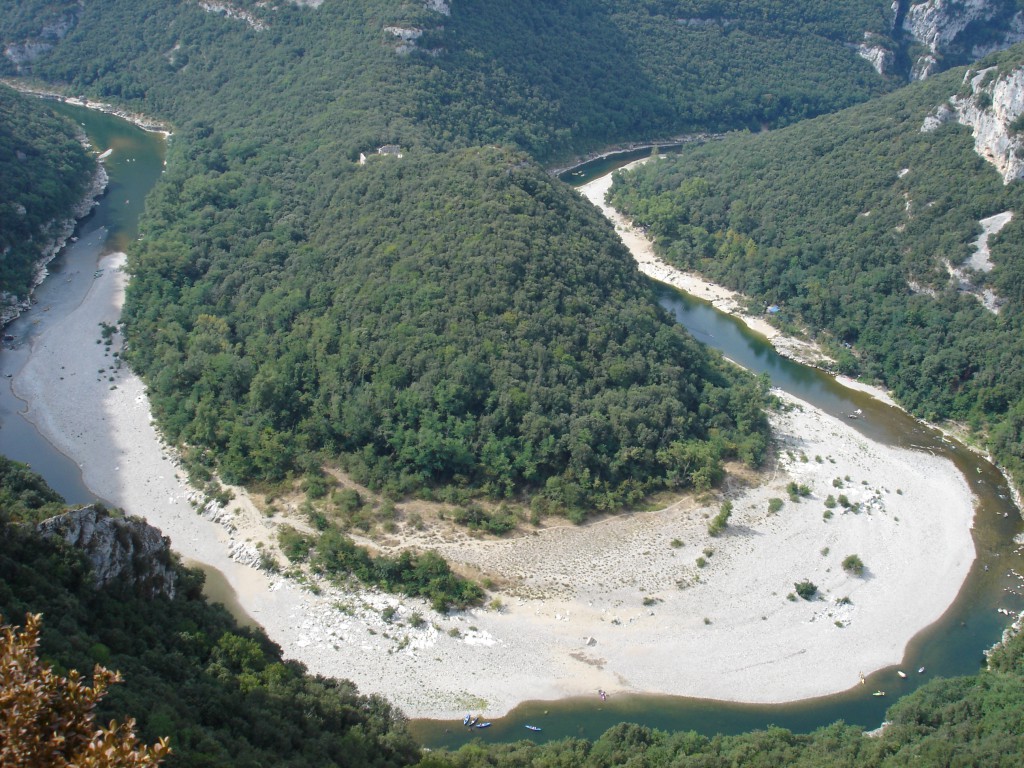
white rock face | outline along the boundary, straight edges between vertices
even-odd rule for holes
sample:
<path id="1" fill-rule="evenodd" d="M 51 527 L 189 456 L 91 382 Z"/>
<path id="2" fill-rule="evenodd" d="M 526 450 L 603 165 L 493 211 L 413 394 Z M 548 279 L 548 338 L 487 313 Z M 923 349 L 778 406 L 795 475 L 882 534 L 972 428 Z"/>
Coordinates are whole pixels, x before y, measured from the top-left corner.
<path id="1" fill-rule="evenodd" d="M 220 14 L 228 18 L 241 20 L 256 31 L 262 31 L 266 29 L 267 25 L 253 14 L 242 8 L 234 6 L 227 2 L 214 2 L 206 0 L 200 0 L 199 5 L 204 10 L 209 13 Z"/>
<path id="2" fill-rule="evenodd" d="M 395 48 L 396 53 L 402 55 L 406 55 L 416 48 L 416 42 L 423 34 L 423 30 L 418 28 L 391 26 L 384 27 L 385 32 L 393 35 L 401 41 Z"/>
<path id="3" fill-rule="evenodd" d="M 989 68 L 976 72 L 969 70 L 965 76 L 965 82 L 970 81 L 972 95 L 963 98 L 953 97 L 949 101 L 959 123 L 971 127 L 974 138 L 975 151 L 983 158 L 995 166 L 1007 184 L 1024 176 L 1024 143 L 1020 134 L 1009 127 L 1024 111 L 1024 66 L 1005 74 L 999 74 L 995 68 Z"/>
<path id="4" fill-rule="evenodd" d="M 425 7 L 430 10 L 440 13 L 446 16 L 450 16 L 450 8 L 448 4 L 445 0 L 426 0 Z"/>
<path id="5" fill-rule="evenodd" d="M 33 41 L 24 43 L 10 43 L 4 46 L 4 56 L 19 68 L 26 64 L 31 63 L 53 48 L 53 43 L 42 41 Z"/>
<path id="6" fill-rule="evenodd" d="M 910 79 L 914 81 L 923 80 L 939 71 L 939 63 L 937 58 L 930 54 L 926 54 L 917 58 L 913 63 L 910 74 Z"/>
<path id="7" fill-rule="evenodd" d="M 925 117 L 921 128 L 921 132 L 933 132 L 943 125 L 957 118 L 956 114 L 948 104 L 942 104 L 931 114 Z"/>
<path id="8" fill-rule="evenodd" d="M 45 520 L 37 526 L 38 533 L 47 538 L 59 538 L 84 552 L 91 566 L 91 575 L 96 586 L 101 587 L 118 580 L 125 581 L 146 597 L 160 595 L 173 598 L 176 590 L 176 575 L 172 565 L 169 542 L 158 529 L 137 518 L 115 518 L 90 506 Z"/>
<path id="9" fill-rule="evenodd" d="M 891 71 L 894 61 L 894 53 L 881 45 L 873 44 L 867 39 L 857 47 L 857 51 L 858 55 L 870 62 L 878 74 L 883 75 Z"/>
<path id="10" fill-rule="evenodd" d="M 905 32 L 929 49 L 929 53 L 919 57 L 912 65 L 911 78 L 915 80 L 923 79 L 938 71 L 942 53 L 957 49 L 961 44 L 959 38 L 970 25 L 979 22 L 991 22 L 1005 15 L 1005 4 L 999 0 L 926 0 L 922 2 L 912 2 L 908 7 L 902 26 Z M 997 40 L 984 46 L 976 46 L 969 51 L 972 58 L 976 59 L 994 51 L 1003 49 L 1024 39 L 1024 14 L 1018 12 L 1012 19 L 1009 30 Z"/>
<path id="11" fill-rule="evenodd" d="M 971 48 L 971 57 L 975 60 L 980 59 L 994 52 L 1015 44 L 1024 40 L 1024 10 L 1014 15 L 1010 22 L 1009 27 L 1002 40 L 984 45 L 977 45 Z"/>
<path id="12" fill-rule="evenodd" d="M 1001 8 L 991 0 L 925 0 L 925 2 L 912 3 L 908 9 L 902 27 L 917 40 L 930 48 L 933 54 L 950 47 L 958 36 L 974 21 L 992 19 Z"/>

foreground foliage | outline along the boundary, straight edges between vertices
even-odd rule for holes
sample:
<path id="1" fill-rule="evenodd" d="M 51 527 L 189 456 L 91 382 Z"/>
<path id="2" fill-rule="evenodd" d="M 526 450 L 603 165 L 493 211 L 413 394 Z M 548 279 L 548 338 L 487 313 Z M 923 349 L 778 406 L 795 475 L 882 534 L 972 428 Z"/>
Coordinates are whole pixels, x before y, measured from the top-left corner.
<path id="1" fill-rule="evenodd" d="M 208 604 L 201 594 L 202 573 L 181 569 L 177 598 L 140 599 L 127 587 L 112 586 L 97 592 L 87 577 L 85 561 L 75 549 L 40 538 L 5 507 L 0 507 L 0 613 L 7 618 L 42 612 L 44 619 L 39 655 L 59 674 L 100 664 L 121 673 L 125 682 L 109 689 L 95 711 L 100 723 L 135 715 L 140 739 L 149 744 L 166 735 L 173 750 L 165 766 L 395 766 L 415 763 L 419 752 L 406 732 L 402 715 L 380 696 L 361 696 L 351 682 L 308 676 L 301 664 L 283 660 L 279 649 L 260 632 L 239 627 L 221 606 Z"/>
<path id="2" fill-rule="evenodd" d="M 28 614 L 22 632 L 0 620 L 0 710 L 5 714 L 0 723 L 0 763 L 7 768 L 62 768 L 67 765 L 82 768 L 146 768 L 159 765 L 170 751 L 165 739 L 150 747 L 139 744 L 134 732 L 135 722 L 131 718 L 121 725 L 114 721 L 105 727 L 96 726 L 94 711 L 110 684 L 122 681 L 119 676 L 98 665 L 93 673 L 92 686 L 85 685 L 79 673 L 74 669 L 65 677 L 56 674 L 37 657 L 41 616 Z"/>

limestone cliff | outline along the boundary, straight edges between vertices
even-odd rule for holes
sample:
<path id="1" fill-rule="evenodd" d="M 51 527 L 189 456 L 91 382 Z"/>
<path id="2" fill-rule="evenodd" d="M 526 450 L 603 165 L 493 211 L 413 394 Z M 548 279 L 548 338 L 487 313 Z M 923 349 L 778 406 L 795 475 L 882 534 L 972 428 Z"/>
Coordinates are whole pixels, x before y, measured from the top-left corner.
<path id="1" fill-rule="evenodd" d="M 1001 73 L 998 67 L 966 71 L 964 79 L 964 88 L 926 118 L 921 130 L 926 132 L 937 129 L 942 123 L 954 120 L 971 128 L 974 138 L 975 152 L 994 165 L 1002 176 L 1005 184 L 1024 176 L 1024 138 L 1020 129 L 1021 116 L 1024 112 L 1024 66 L 1020 66 Z"/>
<path id="2" fill-rule="evenodd" d="M 858 55 L 870 62 L 873 68 L 881 75 L 889 74 L 894 69 L 895 55 L 891 49 L 891 43 L 880 36 L 870 32 L 865 32 L 863 41 L 857 48 Z"/>
<path id="3" fill-rule="evenodd" d="M 25 64 L 29 64 L 50 50 L 65 37 L 77 24 L 84 0 L 69 7 L 54 9 L 50 17 L 39 20 L 38 32 L 27 39 L 4 42 L 3 55 L 16 66 L 17 71 L 21 72 Z"/>
<path id="4" fill-rule="evenodd" d="M 911 79 L 923 79 L 936 72 L 954 65 L 972 62 L 988 53 L 1008 47 L 1024 39 L 1024 12 L 1016 11 L 1016 3 L 1006 0 L 926 0 L 919 2 L 896 0 L 893 4 L 896 22 L 910 39 L 927 50 L 913 53 L 910 74 Z"/>
<path id="5" fill-rule="evenodd" d="M 102 587 L 116 581 L 129 584 L 138 594 L 149 597 L 162 596 L 173 598 L 177 587 L 169 541 L 158 529 L 138 518 L 117 518 L 100 508 L 89 506 L 47 519 L 37 526 L 37 531 L 44 537 L 61 539 L 84 552 L 90 564 L 92 576 L 96 587 Z"/>

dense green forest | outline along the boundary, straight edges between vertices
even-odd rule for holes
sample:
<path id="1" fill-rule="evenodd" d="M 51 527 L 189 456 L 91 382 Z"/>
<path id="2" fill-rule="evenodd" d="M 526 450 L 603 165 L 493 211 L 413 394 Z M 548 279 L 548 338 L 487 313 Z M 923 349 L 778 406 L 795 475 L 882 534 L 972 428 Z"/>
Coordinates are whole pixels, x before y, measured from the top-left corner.
<path id="1" fill-rule="evenodd" d="M 125 682 L 111 688 L 98 713 L 101 721 L 134 715 L 145 743 L 169 735 L 173 752 L 167 766 L 505 766 L 763 766 L 939 766 L 958 765 L 1016 766 L 1024 749 L 1024 637 L 1019 635 L 989 657 L 989 669 L 974 676 L 934 681 L 896 703 L 885 716 L 890 723 L 881 736 L 867 738 L 861 729 L 837 723 L 803 736 L 778 728 L 732 736 L 707 736 L 689 732 L 667 733 L 632 724 L 616 725 L 595 741 L 570 739 L 539 745 L 529 741 L 495 745 L 470 744 L 458 751 L 421 753 L 406 733 L 403 716 L 379 696 L 360 696 L 351 683 L 308 675 L 299 663 L 282 661 L 279 650 L 261 633 L 238 627 L 221 606 L 208 604 L 201 595 L 202 573 L 180 569 L 177 598 L 138 598 L 127 585 L 112 584 L 100 591 L 92 587 L 80 552 L 37 536 L 30 523 L 60 510 L 59 500 L 40 478 L 21 465 L 0 459 L 0 616 L 20 624 L 28 611 L 44 613 L 42 657 L 61 672 L 74 668 L 88 672 L 96 662 L 121 672 Z"/>
<path id="2" fill-rule="evenodd" d="M 779 303 L 781 322 L 804 327 L 831 344 L 842 371 L 885 382 L 900 401 L 920 417 L 961 422 L 987 436 L 987 444 L 1020 482 L 1024 477 L 1024 286 L 1023 229 L 1024 188 L 1019 181 L 1004 185 L 997 171 L 974 152 L 970 129 L 952 122 L 931 133 L 920 131 L 925 117 L 961 87 L 963 71 L 957 70 L 840 113 L 764 135 L 735 136 L 644 167 L 618 178 L 612 193 L 615 204 L 650 231 L 665 259 L 748 294 L 756 307 Z M 973 253 L 980 219 L 1006 211 L 1015 213 L 1012 222 L 990 241 L 993 270 L 973 276 L 980 286 L 991 288 L 1003 302 L 998 315 L 985 308 L 975 295 L 957 289 L 943 262 L 960 265 Z M 1018 47 L 990 59 L 1005 73 L 1020 65 L 1024 54 Z"/>
<path id="3" fill-rule="evenodd" d="M 57 232 L 50 224 L 68 219 L 71 210 L 81 201 L 89 186 L 96 163 L 78 140 L 73 124 L 55 115 L 40 100 L 27 98 L 0 84 L 0 292 L 24 298 L 31 286 L 35 268 L 44 248 L 52 242 Z"/>
<path id="4" fill-rule="evenodd" d="M 219 448 L 222 472 L 228 480 L 279 479 L 300 452 L 323 450 L 340 457 L 358 481 L 399 494 L 433 484 L 465 485 L 502 497 L 533 487 L 561 508 L 616 507 L 663 487 L 708 486 L 722 459 L 738 455 L 756 465 L 766 448 L 761 389 L 702 349 L 656 309 L 621 244 L 601 226 L 597 212 L 516 153 L 484 149 L 419 155 L 343 168 L 347 183 L 340 186 L 305 243 L 290 248 L 264 241 L 250 259 L 239 260 L 239 247 L 221 234 L 217 219 L 249 190 L 244 186 L 205 191 L 191 178 L 161 189 L 177 219 L 163 228 L 150 218 L 150 233 L 133 262 L 133 301 L 125 316 L 135 335 L 153 342 L 133 347 L 131 361 L 152 375 L 150 395 L 172 439 Z M 169 334 L 169 321 L 191 330 Z M 192 229 L 181 243 L 183 223 Z"/>
<path id="5" fill-rule="evenodd" d="M 302 129 L 309 144 L 343 139 L 348 156 L 391 141 L 442 149 L 492 142 L 511 144 L 541 159 L 647 135 L 786 122 L 860 101 L 890 87 L 851 49 L 867 30 L 886 31 L 893 14 L 886 0 L 771 2 L 767 0 L 636 2 L 624 0 L 567 0 L 557 3 L 528 0 L 509 6 L 475 0 L 459 0 L 445 16 L 420 3 L 392 0 L 326 1 L 317 9 L 244 0 L 231 4 L 250 12 L 265 28 L 204 11 L 199 5 L 156 0 L 111 0 L 84 6 L 52 0 L 6 0 L 0 4 L 0 35 L 5 42 L 42 41 L 55 49 L 20 67 L 0 58 L 0 71 L 25 73 L 104 98 L 130 100 L 184 127 L 185 118 L 200 118 L 223 131 L 228 123 L 245 123 L 249 139 Z M 416 29 L 422 33 L 408 55 L 395 55 L 401 40 L 386 28 Z M 76 24 L 62 41 L 39 31 L 69 18 Z"/>

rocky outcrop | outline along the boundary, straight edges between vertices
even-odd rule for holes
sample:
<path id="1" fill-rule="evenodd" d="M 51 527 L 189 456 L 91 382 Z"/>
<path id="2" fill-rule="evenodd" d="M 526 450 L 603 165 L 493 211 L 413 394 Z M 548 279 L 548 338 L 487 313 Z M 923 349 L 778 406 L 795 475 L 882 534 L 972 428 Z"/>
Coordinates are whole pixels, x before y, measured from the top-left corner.
<path id="1" fill-rule="evenodd" d="M 406 55 L 416 48 L 416 42 L 423 34 L 423 30 L 418 28 L 393 26 L 384 26 L 384 32 L 394 36 L 400 41 L 394 50 L 401 55 Z"/>
<path id="2" fill-rule="evenodd" d="M 419 45 L 420 38 L 424 35 L 425 28 L 414 26 L 394 24 L 384 26 L 382 31 L 398 39 L 394 49 L 398 55 L 407 55 L 415 51 L 429 55 L 436 56 L 444 51 L 440 48 L 424 48 Z M 444 0 L 423 0 L 424 9 L 446 17 L 451 15 L 449 3 Z M 435 31 L 443 29 L 443 26 L 430 26 Z"/>
<path id="3" fill-rule="evenodd" d="M 65 37 L 75 26 L 78 22 L 78 16 L 84 1 L 80 0 L 78 4 L 61 12 L 56 18 L 42 24 L 36 34 L 27 40 L 6 42 L 3 49 L 4 56 L 14 64 L 20 73 L 26 65 L 31 63 L 50 50 Z"/>
<path id="4" fill-rule="evenodd" d="M 994 52 L 1005 48 L 1016 43 L 1024 41 L 1024 10 L 1017 13 L 1011 18 L 1007 27 L 999 39 L 991 42 L 975 44 L 971 50 L 971 59 L 977 60 Z"/>
<path id="5" fill-rule="evenodd" d="M 921 2 L 909 2 L 897 0 L 893 4 L 896 22 L 911 39 L 926 48 L 926 52 L 917 54 L 912 62 L 910 75 L 912 79 L 923 79 L 934 73 L 951 65 L 973 61 L 988 53 L 1008 47 L 1024 39 L 1024 16 L 1016 11 L 1015 4 L 1001 0 L 925 0 Z"/>
<path id="6" fill-rule="evenodd" d="M 971 23 L 978 21 L 990 21 L 1002 8 L 1002 3 L 991 0 L 925 0 L 924 2 L 910 3 L 903 22 L 903 28 L 916 40 L 929 48 L 933 54 L 950 48 Z"/>
<path id="7" fill-rule="evenodd" d="M 895 55 L 886 42 L 878 36 L 870 32 L 865 32 L 863 41 L 857 48 L 858 55 L 867 60 L 879 75 L 888 75 L 892 71 L 895 61 Z"/>
<path id="8" fill-rule="evenodd" d="M 964 92 L 949 99 L 926 118 L 920 130 L 927 132 L 934 130 L 944 123 L 954 120 L 972 129 L 975 151 L 983 158 L 994 165 L 1007 183 L 1024 177 L 1024 133 L 1020 124 L 1024 113 L 1024 67 L 1019 67 L 1005 73 L 1000 73 L 996 66 L 980 70 L 968 70 L 964 78 Z"/>
<path id="9" fill-rule="evenodd" d="M 126 584 L 139 594 L 148 597 L 164 596 L 172 599 L 176 592 L 177 578 L 171 555 L 169 540 L 156 528 L 137 518 L 117 518 L 100 508 L 89 506 L 45 520 L 36 527 L 42 537 L 62 540 L 83 551 L 90 565 L 92 578 L 98 588 L 116 582 Z"/>
<path id="10" fill-rule="evenodd" d="M 228 2 L 205 0 L 199 0 L 199 6 L 208 13 L 220 14 L 230 19 L 234 19 L 242 21 L 255 31 L 263 31 L 267 28 L 267 24 L 246 9 L 235 6 Z"/>

